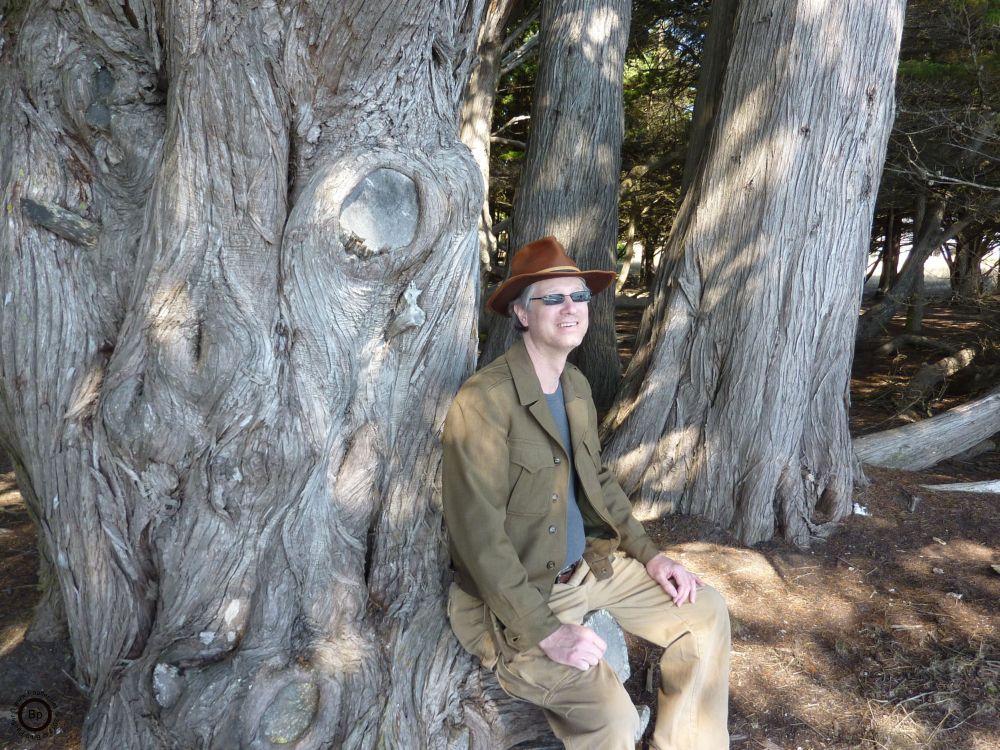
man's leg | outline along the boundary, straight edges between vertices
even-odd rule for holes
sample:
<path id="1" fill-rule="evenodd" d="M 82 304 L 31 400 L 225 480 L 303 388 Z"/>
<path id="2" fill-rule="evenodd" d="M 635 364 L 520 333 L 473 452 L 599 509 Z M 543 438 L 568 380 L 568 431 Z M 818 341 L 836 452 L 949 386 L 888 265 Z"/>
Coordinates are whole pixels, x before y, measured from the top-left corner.
<path id="1" fill-rule="evenodd" d="M 634 750 L 639 720 L 635 707 L 613 669 L 603 660 L 586 672 L 552 662 L 537 646 L 509 660 L 501 658 L 497 665 L 496 673 L 501 686 L 510 694 L 539 706 L 544 712 L 554 732 L 569 750 Z M 548 605 L 562 622 L 580 624 L 589 610 L 584 586 L 556 584 Z"/>
<path id="2" fill-rule="evenodd" d="M 657 583 L 648 576 L 643 565 L 632 558 L 615 559 L 613 577 L 604 581 L 587 581 L 589 606 L 593 609 L 605 608 L 613 615 L 623 629 L 665 648 L 661 663 L 661 686 L 652 746 L 660 750 L 726 750 L 729 746 L 727 726 L 730 641 L 729 618 L 724 599 L 718 592 L 707 586 L 698 591 L 696 602 L 677 607 Z"/>

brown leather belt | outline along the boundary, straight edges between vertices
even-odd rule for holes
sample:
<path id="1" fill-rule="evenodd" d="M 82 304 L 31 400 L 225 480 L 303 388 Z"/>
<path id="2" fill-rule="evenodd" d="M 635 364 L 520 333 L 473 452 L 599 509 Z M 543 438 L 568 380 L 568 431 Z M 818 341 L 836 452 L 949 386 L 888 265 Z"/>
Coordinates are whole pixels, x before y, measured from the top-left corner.
<path id="1" fill-rule="evenodd" d="M 577 561 L 566 567 L 558 573 L 555 579 L 555 583 L 563 584 L 568 582 L 575 572 L 581 561 L 582 560 L 577 560 Z"/>

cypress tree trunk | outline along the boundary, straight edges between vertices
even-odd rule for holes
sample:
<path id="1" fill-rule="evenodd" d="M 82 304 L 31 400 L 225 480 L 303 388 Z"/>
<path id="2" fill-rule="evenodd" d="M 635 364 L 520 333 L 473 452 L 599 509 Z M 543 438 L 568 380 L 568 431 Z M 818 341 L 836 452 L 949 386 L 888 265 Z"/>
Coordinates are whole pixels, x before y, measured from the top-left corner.
<path id="1" fill-rule="evenodd" d="M 492 221 L 488 195 L 490 176 L 491 131 L 494 105 L 501 68 L 503 33 L 517 0 L 489 0 L 484 19 L 479 31 L 474 62 L 462 105 L 460 134 L 462 142 L 470 149 L 482 175 L 484 196 L 479 225 L 480 260 L 484 274 L 489 271 L 496 252 L 496 239 L 492 231 Z"/>
<path id="2" fill-rule="evenodd" d="M 623 390 L 604 426 L 605 447 L 625 488 L 644 510 L 701 513 L 731 528 L 745 544 L 770 538 L 776 527 L 791 541 L 804 545 L 850 511 L 854 468 L 847 422 L 848 385 L 853 341 L 875 198 L 893 115 L 894 78 L 904 7 L 902 0 L 830 5 L 813 0 L 750 0 L 739 4 L 728 28 L 714 25 L 709 33 L 727 38 L 710 127 L 665 252 L 637 352 L 628 369 Z"/>

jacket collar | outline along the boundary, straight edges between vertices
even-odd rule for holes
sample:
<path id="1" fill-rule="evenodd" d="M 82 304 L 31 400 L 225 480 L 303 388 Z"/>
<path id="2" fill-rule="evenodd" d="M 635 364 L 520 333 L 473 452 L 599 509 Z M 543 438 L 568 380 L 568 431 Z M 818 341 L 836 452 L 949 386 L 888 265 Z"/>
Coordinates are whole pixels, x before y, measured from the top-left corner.
<path id="1" fill-rule="evenodd" d="M 505 356 L 518 395 L 519 403 L 523 406 L 528 406 L 545 398 L 523 339 L 519 338 L 508 351 Z"/>

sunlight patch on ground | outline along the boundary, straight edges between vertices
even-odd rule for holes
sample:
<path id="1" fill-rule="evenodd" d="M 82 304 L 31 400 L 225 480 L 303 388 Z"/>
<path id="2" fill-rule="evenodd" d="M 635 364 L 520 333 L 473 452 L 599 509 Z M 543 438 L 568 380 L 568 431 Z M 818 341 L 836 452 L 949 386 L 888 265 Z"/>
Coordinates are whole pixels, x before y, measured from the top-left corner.
<path id="1" fill-rule="evenodd" d="M 0 656 L 5 656 L 10 653 L 22 643 L 28 627 L 28 623 L 16 623 L 16 624 L 4 627 L 0 632 Z"/>
<path id="2" fill-rule="evenodd" d="M 868 701 L 872 740 L 877 748 L 890 748 L 894 750 L 922 750 L 928 747 L 936 731 L 917 720 L 902 706 L 890 708 L 875 701 Z"/>
<path id="3" fill-rule="evenodd" d="M 828 687 L 819 684 L 815 677 L 804 672 L 795 650 L 789 649 L 778 652 L 768 648 L 756 647 L 734 654 L 734 664 L 741 658 L 752 664 L 749 670 L 741 669 L 736 673 L 745 675 L 734 680 L 733 685 L 742 696 L 752 696 L 751 703 L 744 705 L 751 729 L 764 729 L 780 716 L 780 723 L 797 723 L 807 726 L 825 740 L 842 732 L 835 717 L 860 713 L 864 704 L 838 686 Z"/>
<path id="4" fill-rule="evenodd" d="M 970 750 L 995 750 L 997 746 L 996 736 L 995 732 L 975 731 L 969 739 L 969 746 Z"/>
<path id="5" fill-rule="evenodd" d="M 960 539 L 951 541 L 947 546 L 947 556 L 955 558 L 964 558 L 964 562 L 969 562 L 973 561 L 988 564 L 993 562 L 996 551 L 990 547 L 967 540 Z"/>
<path id="6" fill-rule="evenodd" d="M 21 496 L 15 481 L 15 477 L 13 472 L 0 474 L 0 508 L 13 506 L 21 503 Z"/>

